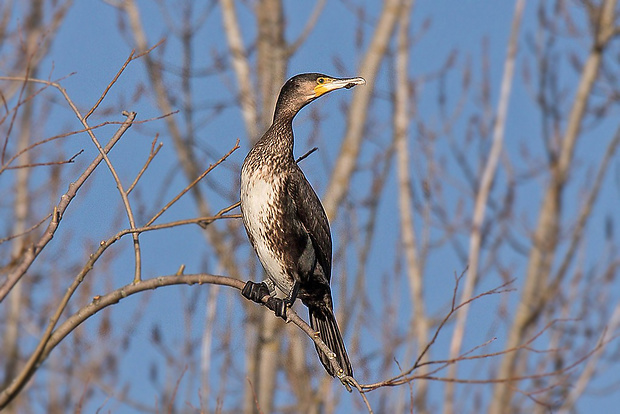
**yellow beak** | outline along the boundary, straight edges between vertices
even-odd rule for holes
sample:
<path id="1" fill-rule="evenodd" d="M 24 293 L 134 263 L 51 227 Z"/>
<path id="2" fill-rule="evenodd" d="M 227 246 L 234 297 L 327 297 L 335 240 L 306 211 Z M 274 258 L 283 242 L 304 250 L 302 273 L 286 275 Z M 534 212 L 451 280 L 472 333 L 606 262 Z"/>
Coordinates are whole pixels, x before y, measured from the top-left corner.
<path id="1" fill-rule="evenodd" d="M 364 85 L 366 82 L 364 78 L 358 77 L 353 78 L 344 78 L 340 79 L 326 78 L 324 83 L 318 84 L 314 87 L 315 95 L 317 97 L 334 90 L 345 88 L 349 89 L 357 85 Z"/>

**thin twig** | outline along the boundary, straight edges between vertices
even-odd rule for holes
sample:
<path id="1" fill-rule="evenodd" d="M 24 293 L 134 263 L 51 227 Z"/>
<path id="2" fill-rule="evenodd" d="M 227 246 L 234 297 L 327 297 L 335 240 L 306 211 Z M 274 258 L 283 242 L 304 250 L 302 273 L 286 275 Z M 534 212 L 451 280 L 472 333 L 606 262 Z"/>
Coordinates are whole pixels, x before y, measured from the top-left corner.
<path id="1" fill-rule="evenodd" d="M 296 162 L 297 164 L 306 158 L 313 153 L 318 150 L 318 147 L 314 147 L 301 156 L 297 158 Z"/>
<path id="2" fill-rule="evenodd" d="M 177 201 L 193 187 L 209 173 L 220 164 L 226 160 L 233 152 L 240 148 L 239 145 L 239 140 L 238 138 L 233 148 L 216 162 L 210 166 L 187 186 L 176 196 L 169 202 L 157 213 L 147 222 L 145 226 L 149 226 Z"/>
<path id="3" fill-rule="evenodd" d="M 439 324 L 435 330 L 434 334 L 424 348 L 413 365 L 409 369 L 390 379 L 374 384 L 363 385 L 367 389 L 373 389 L 384 385 L 391 384 L 400 380 L 415 371 L 418 367 L 431 364 L 428 362 L 421 363 L 423 359 L 437 339 L 443 328 L 454 315 L 457 311 L 478 299 L 485 296 L 507 292 L 509 286 L 515 281 L 512 280 L 495 288 L 480 294 L 468 300 L 457 305 L 456 300 L 459 283 L 465 273 L 465 271 L 458 277 L 456 277 L 456 282 L 453 291 L 451 309 Z"/>
<path id="4" fill-rule="evenodd" d="M 3 164 L 0 167 L 0 174 L 9 168 L 10 164 L 22 155 L 36 147 L 50 142 L 59 139 L 74 135 L 80 134 L 89 130 L 93 130 L 110 125 L 122 125 L 124 122 L 114 121 L 107 121 L 96 125 L 57 135 L 38 141 L 23 149 L 17 152 Z M 142 124 L 165 118 L 175 114 L 179 111 L 175 111 L 163 115 L 139 121 L 134 121 L 134 125 Z M 24 81 L 24 78 L 10 77 L 0 77 L 0 80 Z M 49 86 L 53 86 L 50 82 L 38 79 L 28 79 L 29 82 L 44 83 Z"/>
<path id="5" fill-rule="evenodd" d="M 188 368 L 187 364 L 185 366 L 179 377 L 176 382 L 171 396 L 170 397 L 168 412 L 172 414 L 174 411 L 175 413 L 174 406 L 174 401 L 178 392 L 179 387 L 180 383 Z"/>
<path id="6" fill-rule="evenodd" d="M 479 277 L 479 266 L 483 236 L 483 225 L 487 206 L 493 183 L 495 179 L 504 139 L 504 134 L 508 109 L 513 81 L 520 29 L 525 4 L 525 0 L 516 0 L 515 8 L 510 37 L 508 42 L 497 112 L 493 130 L 492 144 L 483 171 L 475 198 L 474 208 L 471 226 L 468 261 L 469 268 L 461 298 L 468 298 L 472 296 Z M 468 315 L 468 308 L 458 315 L 450 344 L 450 355 L 452 359 L 459 354 L 461 349 Z M 454 388 L 452 384 L 446 384 L 444 399 L 447 403 L 446 413 L 451 413 L 454 409 Z M 454 377 L 456 373 L 457 365 L 450 366 L 449 376 Z"/>
<path id="7" fill-rule="evenodd" d="M 43 338 L 30 358 L 28 363 L 6 389 L 0 393 L 0 410 L 10 403 L 32 376 L 54 348 L 69 334 L 89 318 L 107 307 L 117 303 L 126 298 L 140 292 L 156 289 L 164 286 L 179 285 L 212 284 L 232 287 L 241 290 L 245 285 L 244 281 L 230 277 L 207 274 L 175 274 L 143 280 L 137 284 L 131 283 L 104 295 L 94 297 L 91 303 L 79 309 L 62 323 L 47 339 Z M 315 331 L 293 311 L 290 307 L 287 311 L 287 315 L 292 322 L 300 328 L 315 342 L 322 352 L 330 353 L 329 347 L 317 336 Z M 91 257 L 83 270 L 87 269 L 92 262 L 97 260 L 93 256 L 100 256 L 104 249 L 100 248 Z M 350 377 L 342 377 L 341 381 L 355 385 L 354 380 Z M 74 285 L 80 283 L 81 273 L 74 281 Z M 333 358 L 332 364 L 336 369 L 340 368 Z M 262 302 L 267 302 L 271 297 L 265 296 Z M 70 297 L 69 292 L 64 298 Z M 59 307 L 54 317 L 58 314 Z"/>
<path id="8" fill-rule="evenodd" d="M 93 112 L 97 109 L 100 104 L 105 98 L 107 94 L 112 87 L 124 71 L 128 65 L 134 58 L 135 49 L 130 52 L 128 57 L 111 82 L 109 82 L 98 100 L 82 119 L 87 120 Z"/>
<path id="9" fill-rule="evenodd" d="M 33 163 L 26 164 L 14 166 L 9 166 L 3 169 L 6 170 L 13 170 L 27 168 L 32 168 L 36 167 L 45 166 L 62 165 L 74 162 L 76 158 L 85 151 L 82 149 L 68 159 L 59 161 L 53 161 Z"/>
<path id="10" fill-rule="evenodd" d="M 21 258 L 19 265 L 14 268 L 12 272 L 8 274 L 6 280 L 0 287 L 0 304 L 17 282 L 25 273 L 45 246 L 51 241 L 66 210 L 78 191 L 84 183 L 103 160 L 103 156 L 99 154 L 76 180 L 70 184 L 66 193 L 62 195 L 58 204 L 51 213 L 52 219 L 46 230 L 39 240 L 28 248 Z M 104 149 L 106 153 L 110 151 L 132 124 L 137 113 L 128 113 L 126 121 L 121 126 L 110 140 Z"/>
<path id="11" fill-rule="evenodd" d="M 50 321 L 35 350 L 20 373 L 15 379 L 0 395 L 0 409 L 14 397 L 21 389 L 36 370 L 38 365 L 46 358 L 50 350 L 48 342 L 54 343 L 52 332 L 57 333 L 67 322 L 53 332 L 53 329 L 74 293 L 98 260 L 108 248 L 125 235 L 130 234 L 138 234 L 142 232 L 151 231 L 174 227 L 185 224 L 193 224 L 202 219 L 190 219 L 170 223 L 123 230 L 107 240 L 100 243 L 98 248 L 94 253 L 90 255 L 87 262 L 76 276 L 60 302 Z M 139 289 L 134 292 L 151 289 L 146 281 L 142 281 L 138 284 L 133 284 L 129 286 L 146 286 L 146 289 Z M 230 278 L 225 278 L 238 281 L 243 288 L 243 282 Z M 228 218 L 228 216 L 220 216 L 219 218 Z M 5 398 L 9 398 L 9 400 L 5 402 Z M 185 276 L 180 274 L 174 276 Z M 69 330 L 63 337 L 69 333 Z M 97 312 L 93 312 L 90 316 Z"/>
<path id="12" fill-rule="evenodd" d="M 219 211 L 215 216 L 209 218 L 205 218 L 199 219 L 201 220 L 196 223 L 198 224 L 203 228 L 205 228 L 214 221 L 219 218 L 223 217 L 222 215 L 227 212 L 235 208 L 240 206 L 240 201 L 239 201 Z M 234 217 L 241 217 L 241 215 L 234 215 Z"/>
<path id="13" fill-rule="evenodd" d="M 84 119 L 88 119 L 92 113 L 96 110 L 103 100 L 104 100 L 112 86 L 113 86 L 124 71 L 130 62 L 139 58 L 149 53 L 163 43 L 163 39 L 156 44 L 150 48 L 139 54 L 135 56 L 135 49 L 133 49 L 128 57 L 111 82 L 109 83 L 97 102 L 93 106 L 89 111 L 84 117 Z"/>
<path id="14" fill-rule="evenodd" d="M 129 200 L 127 192 L 125 191 L 117 172 L 109 158 L 91 129 L 90 129 L 86 119 L 82 117 L 78 109 L 69 97 L 64 88 L 59 87 L 59 89 L 84 127 L 88 129 L 87 132 L 96 148 L 102 156 L 115 182 L 125 209 L 131 229 L 136 227 L 134 215 Z M 141 251 L 138 236 L 135 232 L 133 235 L 133 241 L 135 262 L 134 283 L 140 282 L 141 277 Z M 117 77 L 110 83 L 114 83 L 118 77 Z"/>
<path id="15" fill-rule="evenodd" d="M 29 228 L 20 233 L 11 235 L 4 238 L 0 239 L 0 244 L 11 240 L 15 238 L 20 237 L 24 235 L 29 233 L 37 228 L 41 225 L 48 219 L 51 217 L 52 213 L 48 213 L 46 216 L 37 223 Z"/>
<path id="16" fill-rule="evenodd" d="M 14 112 L 8 127 L 6 137 L 3 144 L 2 151 L 0 158 L 0 163 L 4 164 L 5 155 L 9 140 L 10 135 L 14 125 L 18 113 L 17 108 Z M 29 59 L 26 66 L 25 76 L 18 98 L 18 103 L 22 103 L 22 98 L 27 85 L 30 73 L 30 59 Z"/>
<path id="17" fill-rule="evenodd" d="M 147 159 L 142 168 L 139 172 L 134 180 L 127 190 L 127 194 L 130 194 L 131 192 L 137 184 L 139 180 L 142 176 L 154 158 L 163 146 L 163 143 L 160 142 L 155 148 L 157 137 L 155 137 L 152 143 L 151 150 Z"/>
<path id="18" fill-rule="evenodd" d="M 115 182 L 120 195 L 131 227 L 135 228 L 136 226 L 134 217 L 127 193 L 124 189 L 119 177 L 107 154 L 101 146 L 98 140 L 89 126 L 86 117 L 82 116 L 79 110 L 62 86 L 54 82 L 47 82 L 46 84 L 53 86 L 60 92 L 76 116 L 85 128 L 87 132 L 109 169 Z M 139 282 L 141 275 L 141 253 L 138 236 L 135 232 L 134 235 L 134 246 L 135 264 L 134 283 Z M 116 82 L 131 60 L 129 58 L 121 68 L 113 80 L 109 83 L 104 92 L 103 96 L 105 96 L 111 87 Z M 134 56 L 132 51 L 130 58 Z M 97 107 L 99 103 L 97 103 L 93 108 Z M 89 115 L 95 109 L 92 109 Z"/>
<path id="19" fill-rule="evenodd" d="M 316 3 L 312 12 L 300 34 L 287 48 L 287 55 L 292 56 L 302 44 L 304 44 L 307 38 L 310 34 L 316 25 L 323 9 L 326 3 L 326 0 L 320 0 L 316 2 Z"/>
<path id="20" fill-rule="evenodd" d="M 4 298 L 19 279 L 27 270 L 39 253 L 52 238 L 58 226 L 63 214 L 70 202 L 75 196 L 77 191 L 104 158 L 100 153 L 79 178 L 69 186 L 69 191 L 62 196 L 59 205 L 55 207 L 52 216 L 52 220 L 42 238 L 22 255 L 23 259 L 19 266 L 10 274 L 6 281 L 0 288 L 0 302 Z M 83 269 L 68 289 L 51 319 L 37 347 L 19 374 L 0 395 L 0 410 L 11 401 L 23 387 L 36 369 L 40 358 L 53 330 L 69 300 L 83 279 L 83 277 L 90 269 Z M 127 129 L 131 126 L 135 113 L 129 113 L 127 117 L 127 121 L 117 132 L 103 150 L 109 152 Z M 97 259 L 91 256 L 89 262 Z"/>
<path id="21" fill-rule="evenodd" d="M 402 385 L 414 380 L 425 379 L 458 383 L 487 384 L 492 383 L 506 383 L 537 379 L 550 377 L 566 373 L 579 365 L 616 337 L 607 338 L 607 340 L 599 343 L 585 355 L 572 363 L 555 371 L 523 376 L 506 378 L 496 378 L 480 380 L 473 380 L 461 379 L 450 377 L 437 377 L 433 375 L 447 366 L 460 361 L 489 358 L 514 353 L 523 349 L 529 349 L 529 345 L 550 329 L 553 325 L 563 320 L 554 320 L 549 323 L 535 335 L 530 338 L 524 343 L 511 349 L 507 349 L 497 352 L 474 356 L 469 357 L 463 356 L 448 360 L 442 361 L 430 361 L 425 363 L 426 365 L 439 364 L 443 365 L 426 374 L 407 376 L 400 375 L 389 380 L 371 384 L 362 384 L 361 386 L 364 391 L 371 391 L 386 386 L 390 387 Z M 468 352 L 469 353 L 480 347 L 479 346 Z"/>

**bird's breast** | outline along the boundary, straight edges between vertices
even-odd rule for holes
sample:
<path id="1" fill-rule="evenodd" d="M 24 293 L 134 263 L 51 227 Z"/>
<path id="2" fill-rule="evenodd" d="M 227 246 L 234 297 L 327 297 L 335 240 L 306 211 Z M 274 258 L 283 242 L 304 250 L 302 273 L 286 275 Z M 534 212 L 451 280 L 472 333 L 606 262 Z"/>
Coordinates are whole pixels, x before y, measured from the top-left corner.
<path id="1" fill-rule="evenodd" d="M 284 234 L 281 202 L 283 187 L 282 179 L 269 172 L 267 168 L 260 168 L 252 171 L 242 170 L 240 199 L 243 222 L 247 232 L 260 261 L 268 275 L 285 295 L 291 290 L 294 282 L 291 276 L 286 272 L 286 261 L 278 244 Z"/>

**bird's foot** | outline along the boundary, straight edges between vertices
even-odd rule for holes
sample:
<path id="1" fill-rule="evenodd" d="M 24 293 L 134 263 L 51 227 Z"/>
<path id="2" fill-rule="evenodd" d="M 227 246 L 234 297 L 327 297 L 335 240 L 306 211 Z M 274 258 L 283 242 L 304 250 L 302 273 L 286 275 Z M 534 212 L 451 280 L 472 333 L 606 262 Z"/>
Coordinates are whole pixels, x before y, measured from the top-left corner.
<path id="1" fill-rule="evenodd" d="M 262 299 L 265 296 L 269 296 L 270 294 L 269 288 L 265 282 L 257 283 L 250 281 L 248 281 L 245 285 L 241 292 L 244 297 L 257 303 L 263 304 Z"/>
<path id="2" fill-rule="evenodd" d="M 295 282 L 288 297 L 283 299 L 272 297 L 267 302 L 266 306 L 274 312 L 277 316 L 283 318 L 288 324 L 289 320 L 287 314 L 287 308 L 292 306 L 296 299 L 299 289 L 299 283 Z"/>
<path id="3" fill-rule="evenodd" d="M 265 282 L 257 283 L 248 280 L 241 292 L 244 297 L 257 303 L 262 304 L 274 312 L 277 316 L 282 318 L 286 321 L 287 319 L 286 312 L 288 301 L 271 296 L 269 288 Z M 261 300 L 266 296 L 270 296 L 266 303 Z"/>

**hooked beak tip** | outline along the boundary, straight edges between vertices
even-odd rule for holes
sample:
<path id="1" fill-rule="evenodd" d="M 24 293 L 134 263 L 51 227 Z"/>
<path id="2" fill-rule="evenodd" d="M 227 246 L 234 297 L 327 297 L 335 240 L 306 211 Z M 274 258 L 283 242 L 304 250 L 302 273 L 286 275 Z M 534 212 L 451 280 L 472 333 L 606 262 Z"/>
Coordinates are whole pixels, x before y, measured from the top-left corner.
<path id="1" fill-rule="evenodd" d="M 344 87 L 347 89 L 349 89 L 357 85 L 364 85 L 366 84 L 366 80 L 364 78 L 360 77 L 356 77 L 356 78 L 349 79 L 347 80 L 348 82 L 346 86 Z"/>

